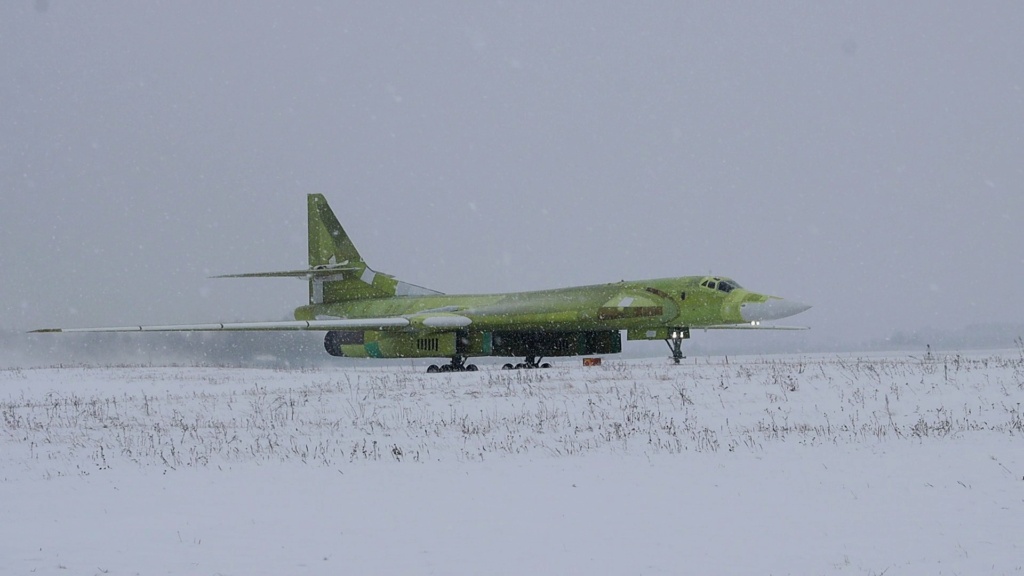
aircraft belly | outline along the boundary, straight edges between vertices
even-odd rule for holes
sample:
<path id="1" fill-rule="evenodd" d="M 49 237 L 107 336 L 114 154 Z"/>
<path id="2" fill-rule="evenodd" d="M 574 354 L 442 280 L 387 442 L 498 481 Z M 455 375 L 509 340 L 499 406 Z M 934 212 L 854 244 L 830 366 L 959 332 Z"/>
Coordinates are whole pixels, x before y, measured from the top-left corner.
<path id="1" fill-rule="evenodd" d="M 613 354 L 621 351 L 621 333 L 616 330 L 590 330 L 586 331 L 514 331 L 496 332 L 492 335 L 493 347 L 490 355 L 496 356 L 515 357 L 533 356 L 540 357 L 569 356 L 591 354 Z"/>

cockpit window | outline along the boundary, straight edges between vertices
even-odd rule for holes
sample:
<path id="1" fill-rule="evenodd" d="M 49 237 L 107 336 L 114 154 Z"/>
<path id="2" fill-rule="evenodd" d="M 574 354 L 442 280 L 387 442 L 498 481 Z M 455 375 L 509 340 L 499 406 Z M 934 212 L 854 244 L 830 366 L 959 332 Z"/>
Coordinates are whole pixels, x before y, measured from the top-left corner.
<path id="1" fill-rule="evenodd" d="M 717 277 L 712 279 L 705 279 L 700 285 L 713 290 L 716 290 L 728 293 L 736 289 L 742 288 L 739 284 L 732 280 L 728 279 L 722 279 Z"/>

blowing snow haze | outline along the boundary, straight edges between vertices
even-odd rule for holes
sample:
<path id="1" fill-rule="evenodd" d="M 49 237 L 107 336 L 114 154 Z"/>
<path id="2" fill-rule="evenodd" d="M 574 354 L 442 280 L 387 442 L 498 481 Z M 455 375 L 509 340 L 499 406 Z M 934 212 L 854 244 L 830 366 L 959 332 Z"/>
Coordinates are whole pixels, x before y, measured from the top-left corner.
<path id="1" fill-rule="evenodd" d="M 443 292 L 506 292 L 633 279 L 714 273 L 815 306 L 799 318 L 816 342 L 859 341 L 908 330 L 954 331 L 971 324 L 1023 323 L 1024 177 L 1024 4 L 959 2 L 737 5 L 664 3 L 638 8 L 615 3 L 336 3 L 78 2 L 25 0 L 0 3 L 0 327 L 17 332 L 39 327 L 280 320 L 306 299 L 306 285 L 293 280 L 209 280 L 210 275 L 305 267 L 305 194 L 324 193 L 367 259 L 382 271 Z"/>

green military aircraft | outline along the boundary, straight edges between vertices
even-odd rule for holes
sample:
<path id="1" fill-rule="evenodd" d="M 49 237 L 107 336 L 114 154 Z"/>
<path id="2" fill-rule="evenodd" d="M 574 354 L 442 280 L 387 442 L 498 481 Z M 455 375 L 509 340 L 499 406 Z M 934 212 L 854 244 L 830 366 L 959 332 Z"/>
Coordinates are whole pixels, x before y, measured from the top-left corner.
<path id="1" fill-rule="evenodd" d="M 230 331 L 300 330 L 326 331 L 324 346 L 330 355 L 367 358 L 451 358 L 448 364 L 430 366 L 427 372 L 477 370 L 467 358 L 490 356 L 525 358 L 522 363 L 504 365 L 504 369 L 548 367 L 540 362 L 544 357 L 611 354 L 621 352 L 621 331 L 626 330 L 628 340 L 665 340 L 676 364 L 682 357 L 682 341 L 690 337 L 690 329 L 802 329 L 798 327 L 762 325 L 762 321 L 785 318 L 810 308 L 806 305 L 748 291 L 727 277 L 695 276 L 646 280 L 528 292 L 476 295 L 448 295 L 403 282 L 368 267 L 321 194 L 308 196 L 308 270 L 225 275 L 217 278 L 296 277 L 309 280 L 309 304 L 295 309 L 295 321 L 283 321 L 35 330 L 41 332 Z"/>

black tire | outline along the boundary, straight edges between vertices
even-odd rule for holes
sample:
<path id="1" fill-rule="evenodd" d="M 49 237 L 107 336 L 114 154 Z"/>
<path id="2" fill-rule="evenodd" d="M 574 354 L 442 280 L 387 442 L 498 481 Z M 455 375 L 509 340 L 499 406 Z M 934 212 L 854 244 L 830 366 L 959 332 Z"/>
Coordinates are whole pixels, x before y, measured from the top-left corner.
<path id="1" fill-rule="evenodd" d="M 507 363 L 502 366 L 502 370 L 511 370 L 515 367 L 510 363 Z"/>
<path id="2" fill-rule="evenodd" d="M 552 367 L 550 363 L 544 363 L 540 365 L 540 368 L 550 368 Z"/>
<path id="3" fill-rule="evenodd" d="M 467 371 L 474 372 L 478 370 L 478 366 L 471 364 L 467 365 L 466 364 L 465 370 Z"/>
<path id="4" fill-rule="evenodd" d="M 436 365 L 431 364 L 433 365 L 428 366 L 427 371 L 429 373 L 435 373 L 439 372 L 439 367 Z"/>

